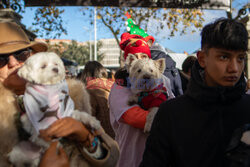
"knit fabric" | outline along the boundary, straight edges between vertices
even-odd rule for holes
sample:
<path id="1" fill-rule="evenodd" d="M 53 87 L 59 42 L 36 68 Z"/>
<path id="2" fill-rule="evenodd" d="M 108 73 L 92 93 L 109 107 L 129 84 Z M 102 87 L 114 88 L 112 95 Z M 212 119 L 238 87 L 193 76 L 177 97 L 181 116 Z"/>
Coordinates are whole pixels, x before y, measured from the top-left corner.
<path id="1" fill-rule="evenodd" d="M 26 90 L 23 98 L 25 109 L 29 119 L 36 130 L 38 133 L 40 129 L 44 129 L 46 128 L 55 121 L 63 117 L 70 116 L 72 113 L 74 109 L 74 104 L 68 93 L 68 87 L 66 82 L 64 79 L 64 81 L 58 84 L 52 85 L 41 85 L 28 83 L 26 86 Z"/>
<path id="2" fill-rule="evenodd" d="M 152 42 L 154 42 L 154 38 L 152 36 L 148 36 L 145 38 L 139 35 L 126 33 L 123 33 L 121 37 L 120 47 L 124 52 L 124 59 L 125 57 L 125 60 L 128 55 L 128 53 L 134 54 L 137 53 L 143 53 L 147 54 L 150 59 L 151 57 L 151 55 L 149 47 L 147 43 L 147 41 L 152 40 Z"/>
<path id="3" fill-rule="evenodd" d="M 139 93 L 138 102 L 141 107 L 146 110 L 153 107 L 159 107 L 162 102 L 166 101 L 168 97 L 167 90 L 164 86 L 163 88 L 163 84 L 160 85 L 154 89 L 148 92 L 143 92 Z"/>

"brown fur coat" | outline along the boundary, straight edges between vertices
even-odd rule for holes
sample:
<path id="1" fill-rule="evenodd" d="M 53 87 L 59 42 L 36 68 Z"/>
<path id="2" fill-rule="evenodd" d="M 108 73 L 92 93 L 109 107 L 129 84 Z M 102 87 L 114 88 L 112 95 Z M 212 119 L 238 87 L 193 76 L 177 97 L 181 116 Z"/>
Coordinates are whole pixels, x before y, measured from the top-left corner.
<path id="1" fill-rule="evenodd" d="M 9 167 L 10 165 L 8 162 L 7 154 L 11 151 L 12 147 L 18 142 L 18 134 L 17 130 L 16 121 L 17 116 L 20 111 L 20 109 L 17 104 L 15 97 L 15 95 L 1 84 L 0 85 L 0 104 L 1 102 L 0 109 L 0 140 L 1 144 L 0 151 L 0 167 Z M 72 162 L 78 162 L 70 165 L 75 167 L 104 166 L 115 166 L 119 156 L 119 152 L 118 147 L 116 142 L 112 140 L 109 136 L 104 133 L 101 136 L 103 141 L 102 145 L 107 151 L 107 155 L 104 159 L 100 160 L 93 159 L 87 155 L 83 156 L 86 158 L 82 158 L 81 154 L 85 154 L 79 152 L 78 149 L 75 149 L 70 159 L 78 159 Z M 67 80 L 69 88 L 69 93 L 71 97 L 75 104 L 75 109 L 80 111 L 84 111 L 91 114 L 90 98 L 82 82 L 72 79 Z M 88 161 L 85 160 L 88 159 Z"/>
<path id="2" fill-rule="evenodd" d="M 16 118 L 19 111 L 19 108 L 17 104 L 13 93 L 6 88 L 0 83 L 0 144 L 1 142 L 0 151 L 0 166 L 2 167 L 6 167 L 10 165 L 7 160 L 7 156 L 8 152 L 10 152 L 13 146 L 17 143 L 18 139 L 18 135 L 16 126 L 15 122 L 15 118 Z"/>

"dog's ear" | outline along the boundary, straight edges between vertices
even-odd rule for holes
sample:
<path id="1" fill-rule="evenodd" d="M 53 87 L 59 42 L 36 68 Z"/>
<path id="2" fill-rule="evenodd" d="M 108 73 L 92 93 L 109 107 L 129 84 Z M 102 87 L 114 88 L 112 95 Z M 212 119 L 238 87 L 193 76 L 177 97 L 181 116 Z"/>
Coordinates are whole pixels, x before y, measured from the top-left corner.
<path id="1" fill-rule="evenodd" d="M 128 55 L 126 59 L 125 63 L 127 66 L 131 66 L 132 62 L 135 60 L 137 60 L 137 57 L 134 55 L 130 53 L 128 53 Z"/>
<path id="2" fill-rule="evenodd" d="M 154 62 L 156 66 L 159 70 L 162 74 L 163 73 L 165 69 L 165 58 L 161 58 L 159 59 L 154 61 Z"/>
<path id="3" fill-rule="evenodd" d="M 32 71 L 29 67 L 25 66 L 22 66 L 18 71 L 18 76 L 26 80 L 31 82 L 32 81 L 32 77 L 31 79 L 32 75 L 33 69 Z"/>
<path id="4" fill-rule="evenodd" d="M 26 66 L 22 66 L 18 71 L 18 76 L 24 79 L 26 79 L 29 73 L 29 71 L 28 71 Z"/>

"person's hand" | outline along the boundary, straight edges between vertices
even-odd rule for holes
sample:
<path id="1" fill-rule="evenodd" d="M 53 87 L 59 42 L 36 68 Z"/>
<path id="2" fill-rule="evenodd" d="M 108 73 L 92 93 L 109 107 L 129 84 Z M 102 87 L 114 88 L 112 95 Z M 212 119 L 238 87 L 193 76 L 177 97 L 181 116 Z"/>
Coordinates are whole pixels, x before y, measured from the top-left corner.
<path id="1" fill-rule="evenodd" d="M 40 137 L 41 137 L 46 141 L 50 141 L 53 139 L 57 138 L 66 137 L 70 139 L 75 140 L 82 143 L 86 146 L 90 146 L 92 141 L 94 137 L 93 136 L 85 126 L 80 122 L 74 119 L 69 117 L 66 117 L 56 121 L 46 129 L 44 130 L 40 130 Z"/>
<path id="2" fill-rule="evenodd" d="M 52 142 L 50 146 L 45 152 L 39 164 L 39 167 L 69 167 L 69 161 L 67 156 L 63 149 L 60 147 L 58 148 L 58 152 L 57 150 L 57 146 L 58 142 Z"/>

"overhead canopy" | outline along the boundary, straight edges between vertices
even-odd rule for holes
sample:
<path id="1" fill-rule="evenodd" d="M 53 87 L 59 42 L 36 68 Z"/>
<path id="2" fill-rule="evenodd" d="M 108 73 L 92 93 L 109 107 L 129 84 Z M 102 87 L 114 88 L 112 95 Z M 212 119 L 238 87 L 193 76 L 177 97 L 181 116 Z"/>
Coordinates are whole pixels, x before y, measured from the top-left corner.
<path id="1" fill-rule="evenodd" d="M 215 9 L 223 9 L 225 10 L 229 8 L 230 4 L 230 0 L 25 0 L 25 6 L 29 7 L 30 6 L 48 6 L 52 5 L 59 6 L 104 6 L 125 7 L 149 7 L 168 8 L 194 8 Z"/>

